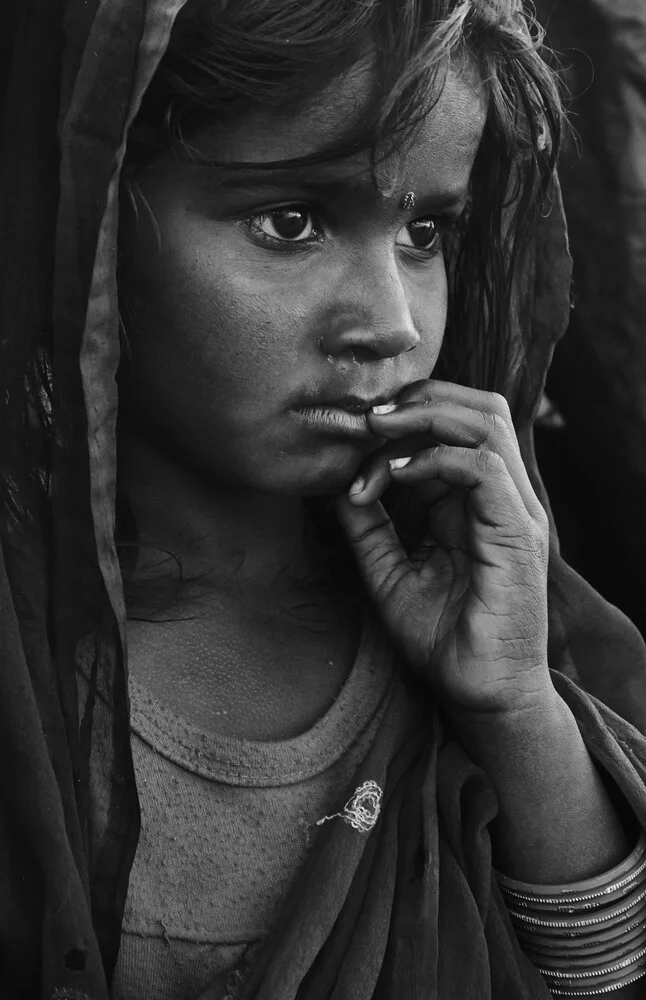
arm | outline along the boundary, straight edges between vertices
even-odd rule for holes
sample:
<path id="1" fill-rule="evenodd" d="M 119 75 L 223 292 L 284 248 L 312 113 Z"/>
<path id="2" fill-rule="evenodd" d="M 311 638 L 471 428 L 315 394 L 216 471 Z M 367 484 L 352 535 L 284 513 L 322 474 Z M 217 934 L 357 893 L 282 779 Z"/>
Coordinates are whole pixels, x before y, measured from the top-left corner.
<path id="1" fill-rule="evenodd" d="M 338 514 L 356 554 L 367 585 L 385 623 L 413 670 L 424 677 L 435 691 L 463 746 L 490 776 L 498 793 L 500 813 L 491 830 L 494 860 L 501 872 L 526 883 L 572 883 L 605 873 L 630 854 L 637 838 L 629 813 L 625 828 L 586 748 L 573 715 L 554 687 L 547 663 L 547 592 L 548 522 L 523 465 L 508 408 L 501 397 L 450 384 L 431 381 L 408 388 L 406 398 L 369 416 L 369 423 L 388 443 L 371 457 L 356 488 L 337 504 Z M 427 534 L 418 548 L 409 557 L 379 499 L 390 480 L 411 490 L 428 512 Z M 627 986 L 613 992 L 621 998 L 639 995 L 639 986 Z M 609 945 L 608 956 L 618 953 Z"/>
<path id="2" fill-rule="evenodd" d="M 522 711 L 487 718 L 475 717 L 454 720 L 456 735 L 470 755 L 489 775 L 496 790 L 500 811 L 491 827 L 494 866 L 511 877 L 531 883 L 568 883 L 590 878 L 613 867 L 630 853 L 638 836 L 637 827 L 626 829 L 617 815 L 603 780 L 587 750 L 572 712 L 553 688 L 539 703 Z"/>
<path id="3" fill-rule="evenodd" d="M 637 836 L 637 824 L 628 829 L 618 816 L 600 774 L 587 750 L 572 712 L 557 692 L 553 691 L 550 697 L 530 709 L 487 719 L 481 717 L 457 719 L 456 734 L 474 760 L 487 772 L 495 786 L 500 812 L 490 827 L 494 866 L 504 874 L 528 883 L 569 883 L 593 877 L 619 864 L 633 849 Z M 619 1000 L 637 1000 L 644 996 L 644 979 L 615 990 L 611 995 Z"/>

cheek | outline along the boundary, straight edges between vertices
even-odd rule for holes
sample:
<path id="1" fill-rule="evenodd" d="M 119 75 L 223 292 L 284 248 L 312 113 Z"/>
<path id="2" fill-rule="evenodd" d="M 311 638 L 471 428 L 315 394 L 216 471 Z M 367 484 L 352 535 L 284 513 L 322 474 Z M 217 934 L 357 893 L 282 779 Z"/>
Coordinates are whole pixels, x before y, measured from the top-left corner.
<path id="1" fill-rule="evenodd" d="M 259 369 L 265 373 L 264 380 L 273 372 L 284 371 L 286 366 L 294 365 L 308 353 L 310 345 L 309 331 L 313 302 L 300 297 L 295 286 L 276 287 L 245 276 L 245 271 L 233 262 L 215 270 L 198 270 L 193 283 L 187 285 L 192 303 L 192 324 L 198 337 L 207 336 L 211 350 L 216 350 L 226 368 L 242 366 L 255 372 Z"/>
<path id="2" fill-rule="evenodd" d="M 418 351 L 427 357 L 432 367 L 435 363 L 443 341 L 447 318 L 448 302 L 448 286 L 444 259 L 439 254 L 425 275 L 409 282 L 408 290 L 408 298 L 412 321 L 420 335 L 421 341 Z"/>
<path id="3" fill-rule="evenodd" d="M 312 308 L 291 281 L 282 286 L 258 280 L 257 268 L 253 274 L 238 260 L 225 240 L 217 241 L 210 235 L 206 237 L 201 227 L 191 227 L 170 215 L 161 228 L 163 253 L 155 258 L 140 252 L 133 278 L 137 286 L 137 300 L 145 305 L 138 324 L 145 347 L 148 367 L 156 359 L 173 377 L 182 375 L 195 382 L 228 385 L 269 383 L 279 374 L 291 369 L 307 347 L 308 313 Z"/>

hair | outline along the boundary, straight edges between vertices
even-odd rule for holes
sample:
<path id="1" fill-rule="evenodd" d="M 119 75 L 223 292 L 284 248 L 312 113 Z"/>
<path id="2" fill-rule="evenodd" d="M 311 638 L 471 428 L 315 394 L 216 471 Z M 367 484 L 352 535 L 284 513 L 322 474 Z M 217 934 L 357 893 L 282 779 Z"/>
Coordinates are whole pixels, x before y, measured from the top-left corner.
<path id="1" fill-rule="evenodd" d="M 263 106 L 295 111 L 334 79 L 363 61 L 372 60 L 375 89 L 365 115 L 365 126 L 330 147 L 292 163 L 331 160 L 369 149 L 374 163 L 409 141 L 436 101 L 450 68 L 475 67 L 484 88 L 488 107 L 485 127 L 472 172 L 469 205 L 463 224 L 445 252 L 449 293 L 447 327 L 435 377 L 504 393 L 512 364 L 522 363 L 513 334 L 512 300 L 514 277 L 547 202 L 559 149 L 564 118 L 557 77 L 542 56 L 544 34 L 524 0 L 195 0 L 189 0 L 177 16 L 167 48 L 129 132 L 122 177 L 124 200 L 137 210 L 137 173 L 161 152 L 171 149 L 180 157 L 205 160 L 191 140 L 213 121 L 226 121 Z M 121 495 L 118 504 L 119 543 L 124 569 L 131 564 L 136 545 L 136 529 Z M 124 331 L 135 314 L 120 288 L 120 314 Z M 319 524 L 332 530 L 323 504 L 314 502 Z M 414 544 L 417 532 L 409 530 L 409 543 Z"/>

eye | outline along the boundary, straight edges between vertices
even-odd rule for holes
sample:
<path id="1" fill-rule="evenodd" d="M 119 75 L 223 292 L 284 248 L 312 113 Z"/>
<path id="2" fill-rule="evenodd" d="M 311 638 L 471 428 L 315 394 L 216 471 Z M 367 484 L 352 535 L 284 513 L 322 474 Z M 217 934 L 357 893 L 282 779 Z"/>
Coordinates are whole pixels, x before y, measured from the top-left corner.
<path id="1" fill-rule="evenodd" d="M 397 242 L 401 245 L 428 252 L 437 248 L 441 235 L 440 227 L 434 217 L 425 217 L 409 223 L 400 230 Z"/>
<path id="2" fill-rule="evenodd" d="M 291 242 L 299 242 L 311 239 L 317 233 L 312 214 L 308 209 L 297 206 L 287 206 L 278 208 L 256 215 L 252 221 L 252 229 L 258 235 L 262 234 L 270 239 Z"/>

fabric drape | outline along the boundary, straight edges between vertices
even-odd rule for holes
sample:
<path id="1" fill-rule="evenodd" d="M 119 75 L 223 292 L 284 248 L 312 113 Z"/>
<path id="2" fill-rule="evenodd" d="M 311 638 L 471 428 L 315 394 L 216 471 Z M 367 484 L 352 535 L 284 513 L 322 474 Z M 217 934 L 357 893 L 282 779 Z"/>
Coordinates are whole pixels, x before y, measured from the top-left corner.
<path id="1" fill-rule="evenodd" d="M 646 5 L 640 0 L 537 0 L 535 8 L 561 64 L 569 91 L 574 133 L 561 159 L 560 174 L 574 260 L 573 308 L 567 334 L 558 345 L 548 380 L 548 394 L 565 418 L 565 428 L 545 441 L 544 471 L 563 522 L 563 541 L 568 557 L 608 599 L 621 606 L 646 636 L 646 610 L 644 606 L 646 535 L 646 354 Z"/>

